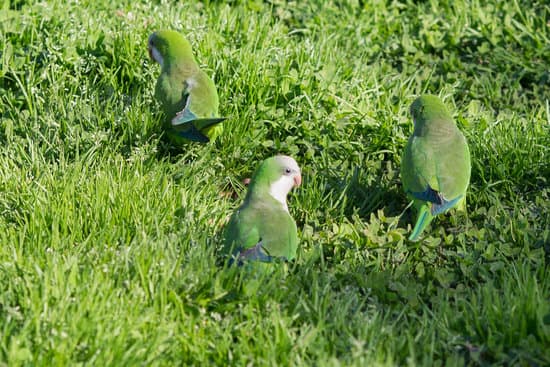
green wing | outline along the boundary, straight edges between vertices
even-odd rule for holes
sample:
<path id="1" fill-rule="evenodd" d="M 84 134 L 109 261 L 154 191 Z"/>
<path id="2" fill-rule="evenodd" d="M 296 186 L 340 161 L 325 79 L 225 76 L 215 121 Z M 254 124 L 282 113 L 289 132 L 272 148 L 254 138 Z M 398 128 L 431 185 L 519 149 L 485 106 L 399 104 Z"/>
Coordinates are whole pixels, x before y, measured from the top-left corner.
<path id="1" fill-rule="evenodd" d="M 428 186 L 435 190 L 439 189 L 436 177 L 436 166 L 434 160 L 434 155 L 431 146 L 424 137 L 417 137 L 413 135 L 409 140 L 405 149 L 402 161 L 401 172 L 403 185 L 407 195 L 414 197 L 413 193 L 424 192 Z"/>
<path id="2" fill-rule="evenodd" d="M 405 191 L 410 197 L 421 200 L 441 204 L 443 200 L 452 201 L 465 194 L 468 184 L 471 170 L 468 146 L 462 134 L 454 125 L 447 125 L 445 129 L 439 129 L 440 134 L 432 136 L 411 136 L 404 151 L 402 166 L 402 178 Z"/>
<path id="3" fill-rule="evenodd" d="M 172 129 L 180 136 L 188 139 L 192 141 L 202 142 L 206 142 L 210 141 L 209 134 L 210 129 L 221 123 L 226 118 L 198 118 L 189 108 L 191 97 L 189 96 L 187 100 L 188 102 L 185 108 L 177 114 L 172 121 Z"/>
<path id="4" fill-rule="evenodd" d="M 234 254 L 240 252 L 240 251 L 249 249 L 257 245 L 260 241 L 260 229 L 256 222 L 252 213 L 248 206 L 244 205 L 236 211 L 231 218 L 227 226 L 225 237 L 224 250 L 222 251 L 226 254 Z"/>
<path id="5" fill-rule="evenodd" d="M 160 75 L 156 85 L 155 96 L 161 103 L 166 117 L 165 126 L 170 136 L 177 141 L 190 141 L 206 143 L 216 138 L 223 130 L 221 123 L 225 118 L 218 117 L 218 95 L 214 84 L 201 70 L 197 75 L 189 78 L 191 82 L 181 79 L 181 75 L 168 75 L 164 73 Z"/>
<path id="6" fill-rule="evenodd" d="M 227 226 L 225 238 L 224 251 L 225 254 L 240 255 L 244 256 L 251 254 L 255 259 L 259 259 L 263 261 L 268 261 L 272 258 L 283 258 L 290 260 L 295 257 L 298 241 L 296 224 L 288 212 L 276 206 L 266 205 L 263 202 L 258 204 L 246 204 L 235 212 Z M 257 254 L 260 249 L 262 257 Z M 259 245 L 261 248 L 254 248 Z"/>
<path id="7" fill-rule="evenodd" d="M 184 84 L 180 79 L 175 76 L 172 76 L 162 72 L 157 81 L 155 89 L 155 98 L 160 102 L 165 118 L 164 126 L 169 127 L 171 119 L 180 111 L 185 107 L 187 95 L 184 89 L 182 90 Z"/>
<path id="8" fill-rule="evenodd" d="M 446 199 L 452 200 L 460 196 L 464 196 L 466 192 L 469 183 L 471 171 L 471 166 L 469 149 L 465 138 L 455 125 L 453 125 L 453 133 L 445 140 L 444 144 L 440 144 L 437 151 L 438 156 L 437 163 L 437 178 L 439 185 L 439 190 Z"/>
<path id="9" fill-rule="evenodd" d="M 431 134 L 420 136 L 412 135 L 406 146 L 402 160 L 401 173 L 404 189 L 408 196 L 413 199 L 418 212 L 418 218 L 409 240 L 417 241 L 422 232 L 435 216 L 444 212 L 453 207 L 463 205 L 470 176 L 471 169 L 469 151 L 465 138 L 453 123 L 433 121 L 432 124 L 438 125 Z"/>
<path id="10" fill-rule="evenodd" d="M 211 79 L 203 72 L 199 71 L 197 74 L 184 83 L 182 99 L 185 100 L 183 109 L 176 114 L 171 121 L 172 129 L 176 130 L 178 135 L 193 141 L 206 142 L 216 138 L 222 131 L 223 127 L 220 123 L 226 119 L 218 116 L 218 108 L 219 100 L 215 85 Z"/>
<path id="11" fill-rule="evenodd" d="M 264 223 L 265 224 L 262 229 L 262 237 L 263 247 L 270 256 L 280 258 L 284 258 L 288 260 L 292 260 L 296 254 L 298 240 L 296 224 L 292 217 L 285 210 L 279 210 L 273 214 L 269 220 Z"/>

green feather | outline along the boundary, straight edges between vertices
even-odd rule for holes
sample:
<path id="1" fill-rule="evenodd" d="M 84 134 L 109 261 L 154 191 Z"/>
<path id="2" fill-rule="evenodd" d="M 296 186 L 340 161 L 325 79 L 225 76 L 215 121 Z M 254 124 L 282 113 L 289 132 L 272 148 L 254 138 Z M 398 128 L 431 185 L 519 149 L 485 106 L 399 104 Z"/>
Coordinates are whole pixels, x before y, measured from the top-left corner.
<path id="1" fill-rule="evenodd" d="M 410 239 L 416 241 L 434 216 L 445 212 L 454 207 L 463 207 L 471 171 L 470 155 L 466 140 L 454 122 L 448 110 L 438 97 L 430 95 L 423 95 L 415 100 L 411 106 L 411 112 L 414 122 L 414 130 L 406 145 L 402 158 L 401 175 L 403 186 L 406 194 L 414 203 L 419 212 L 418 219 Z"/>
<path id="2" fill-rule="evenodd" d="M 161 72 L 155 88 L 155 98 L 160 102 L 164 115 L 164 126 L 170 138 L 177 144 L 192 141 L 206 142 L 214 139 L 223 132 L 223 118 L 219 118 L 218 113 L 219 100 L 216 88 L 213 82 L 199 67 L 194 58 L 190 44 L 182 35 L 175 31 L 163 30 L 152 34 L 149 38 L 149 52 L 161 65 Z M 193 126 L 186 124 L 175 129 L 173 125 L 178 125 L 190 122 Z"/>
<path id="3" fill-rule="evenodd" d="M 224 247 L 222 251 L 226 256 L 232 256 L 238 263 L 249 260 L 269 262 L 275 259 L 291 260 L 295 257 L 298 243 L 296 223 L 287 210 L 286 206 L 270 194 L 271 186 L 283 176 L 296 177 L 300 177 L 300 171 L 296 163 L 291 157 L 277 156 L 265 160 L 254 173 L 243 204 L 233 214 L 226 228 L 224 236 Z"/>

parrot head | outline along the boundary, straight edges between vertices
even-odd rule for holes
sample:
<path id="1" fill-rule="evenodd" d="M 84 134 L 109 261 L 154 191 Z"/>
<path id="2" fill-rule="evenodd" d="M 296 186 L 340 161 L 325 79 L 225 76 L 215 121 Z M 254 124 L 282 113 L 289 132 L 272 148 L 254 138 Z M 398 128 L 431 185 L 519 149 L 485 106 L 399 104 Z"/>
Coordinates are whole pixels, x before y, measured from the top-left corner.
<path id="1" fill-rule="evenodd" d="M 434 95 L 430 95 L 426 94 L 419 97 L 411 104 L 410 111 L 414 122 L 415 128 L 422 128 L 418 125 L 423 125 L 426 121 L 430 121 L 436 118 L 452 119 L 446 107 L 443 103 L 440 98 Z"/>
<path id="2" fill-rule="evenodd" d="M 149 37 L 148 42 L 148 51 L 151 58 L 162 66 L 163 66 L 166 60 L 177 59 L 182 59 L 184 60 L 189 59 L 193 60 L 191 45 L 183 35 L 175 31 L 167 30 L 163 30 L 152 33 Z"/>
<path id="3" fill-rule="evenodd" d="M 301 185 L 302 178 L 301 177 L 301 171 L 296 161 L 292 157 L 281 155 L 273 157 L 275 161 L 281 174 L 280 178 L 276 182 L 281 182 L 281 186 L 286 189 L 287 193 L 293 188 Z"/>
<path id="4" fill-rule="evenodd" d="M 251 181 L 249 193 L 254 193 L 257 189 L 263 191 L 262 188 L 266 189 L 272 197 L 281 202 L 286 208 L 286 199 L 287 195 L 293 188 L 301 185 L 302 178 L 300 169 L 297 163 L 292 157 L 281 155 L 277 155 L 263 161 L 256 171 Z"/>

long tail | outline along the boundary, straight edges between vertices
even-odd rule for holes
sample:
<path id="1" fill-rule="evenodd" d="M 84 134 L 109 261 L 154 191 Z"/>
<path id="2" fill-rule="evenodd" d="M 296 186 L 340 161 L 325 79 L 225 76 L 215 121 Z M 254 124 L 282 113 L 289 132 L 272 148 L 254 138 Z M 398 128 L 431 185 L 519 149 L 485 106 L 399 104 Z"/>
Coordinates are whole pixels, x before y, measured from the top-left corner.
<path id="1" fill-rule="evenodd" d="M 432 220 L 434 218 L 431 213 L 428 205 L 422 205 L 419 210 L 418 218 L 411 234 L 408 239 L 412 241 L 417 241 L 424 230 Z"/>

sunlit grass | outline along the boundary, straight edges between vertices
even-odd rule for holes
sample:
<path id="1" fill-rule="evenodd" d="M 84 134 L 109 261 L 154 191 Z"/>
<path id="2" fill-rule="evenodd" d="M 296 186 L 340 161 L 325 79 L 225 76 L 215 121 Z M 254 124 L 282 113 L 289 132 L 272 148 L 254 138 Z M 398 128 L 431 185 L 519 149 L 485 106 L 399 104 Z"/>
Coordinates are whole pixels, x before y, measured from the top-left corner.
<path id="1" fill-rule="evenodd" d="M 518 1 L 390 2 L 181 2 L 11 2 L 0 10 L 0 366 L 37 365 L 159 366 L 174 365 L 389 365 L 550 365 L 550 277 L 548 265 L 550 249 L 550 62 L 549 7 L 543 2 Z M 441 95 L 467 138 L 472 155 L 472 178 L 467 201 L 468 215 L 445 215 L 434 221 L 418 244 L 406 240 L 415 219 L 400 185 L 399 170 L 402 150 L 413 127 L 407 108 L 415 97 L 425 92 Z M 262 280 L 234 270 L 221 271 L 216 254 L 225 222 L 244 196 L 243 178 L 249 177 L 260 161 L 277 153 L 292 154 L 303 169 L 303 185 L 290 196 L 289 207 L 299 227 L 300 246 L 297 261 Z M 174 149 L 163 137 L 153 91 L 159 67 L 147 58 L 146 41 L 152 30 L 174 28 L 189 37 L 200 65 L 216 80 L 227 131 L 215 144 Z M 237 191 L 237 200 L 226 192 Z"/>

